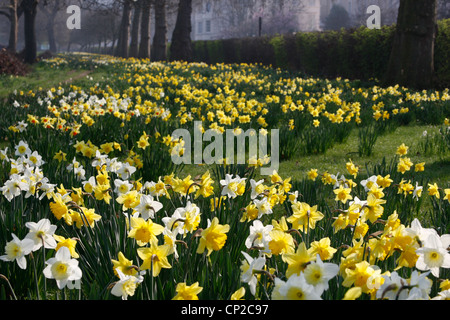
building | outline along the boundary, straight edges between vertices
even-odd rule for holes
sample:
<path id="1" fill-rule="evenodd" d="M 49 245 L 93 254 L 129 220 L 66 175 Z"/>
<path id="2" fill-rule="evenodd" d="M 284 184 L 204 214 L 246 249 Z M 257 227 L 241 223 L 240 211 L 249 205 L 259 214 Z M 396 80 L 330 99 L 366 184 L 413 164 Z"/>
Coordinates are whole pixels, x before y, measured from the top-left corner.
<path id="1" fill-rule="evenodd" d="M 314 31 L 322 31 L 324 26 L 323 22 L 330 12 L 333 5 L 339 5 L 345 8 L 349 14 L 352 25 L 363 25 L 368 17 L 366 10 L 371 5 L 379 5 L 382 11 L 382 24 L 391 24 L 395 22 L 399 0 L 276 0 L 194 0 L 192 18 L 192 40 L 210 40 L 237 37 L 259 36 L 260 32 L 260 18 L 261 20 L 261 34 L 271 34 L 291 32 Z"/>

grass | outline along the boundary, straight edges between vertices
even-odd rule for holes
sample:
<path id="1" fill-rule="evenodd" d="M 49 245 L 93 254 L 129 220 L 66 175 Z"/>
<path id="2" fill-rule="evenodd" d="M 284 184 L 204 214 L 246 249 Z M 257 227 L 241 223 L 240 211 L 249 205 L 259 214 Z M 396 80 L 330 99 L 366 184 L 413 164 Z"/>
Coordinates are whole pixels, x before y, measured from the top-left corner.
<path id="1" fill-rule="evenodd" d="M 80 85 L 85 81 L 87 81 L 86 76 L 92 77 L 91 82 L 98 81 L 107 75 L 104 71 L 96 70 L 70 69 L 65 67 L 53 68 L 49 68 L 48 66 L 41 64 L 37 64 L 32 67 L 32 71 L 26 76 L 20 76 L 0 75 L 0 99 L 5 99 L 16 90 L 26 92 L 30 90 L 36 90 L 40 88 L 47 89 L 66 83 L 71 83 Z"/>
<path id="2" fill-rule="evenodd" d="M 366 163 L 378 163 L 385 157 L 389 161 L 394 157 L 398 146 L 403 143 L 410 147 L 408 155 L 414 163 L 422 162 L 426 162 L 426 167 L 433 166 L 438 171 L 427 170 L 426 175 L 432 175 L 430 179 L 443 183 L 447 183 L 450 179 L 450 162 L 449 153 L 445 156 L 431 155 L 426 156 L 419 153 L 417 144 L 422 135 L 423 131 L 434 132 L 438 130 L 435 126 L 416 126 L 399 127 L 395 132 L 380 136 L 375 146 L 373 155 L 369 157 L 361 157 L 357 154 L 358 144 L 358 136 L 357 129 L 353 130 L 346 142 L 336 145 L 324 154 L 300 156 L 296 157 L 292 160 L 281 163 L 279 173 L 291 176 L 293 180 L 298 180 L 306 177 L 306 172 L 315 167 L 320 172 L 329 171 L 327 172 L 334 174 L 346 172 L 345 164 L 350 158 L 356 164 L 360 166 L 360 171 L 364 176 Z"/>
<path id="3" fill-rule="evenodd" d="M 366 178 L 366 173 L 365 164 L 378 163 L 382 161 L 385 156 L 388 162 L 394 158 L 397 148 L 403 143 L 410 147 L 408 155 L 414 163 L 425 162 L 425 170 L 424 175 L 431 180 L 443 186 L 449 186 L 450 176 L 450 153 L 443 155 L 424 155 L 420 154 L 418 144 L 422 137 L 422 133 L 426 131 L 430 134 L 438 131 L 437 127 L 429 125 L 411 125 L 397 128 L 394 132 L 388 133 L 378 138 L 375 146 L 373 155 L 360 157 L 358 154 L 358 132 L 355 128 L 344 143 L 335 145 L 323 154 L 309 155 L 298 155 L 290 160 L 281 162 L 278 172 L 283 177 L 290 176 L 293 181 L 305 179 L 310 169 L 318 169 L 318 173 L 328 172 L 331 174 L 343 173 L 347 174 L 345 163 L 351 159 L 354 163 L 360 167 L 360 176 Z M 183 173 L 195 176 L 204 172 L 204 167 L 196 165 L 188 165 L 184 168 Z"/>

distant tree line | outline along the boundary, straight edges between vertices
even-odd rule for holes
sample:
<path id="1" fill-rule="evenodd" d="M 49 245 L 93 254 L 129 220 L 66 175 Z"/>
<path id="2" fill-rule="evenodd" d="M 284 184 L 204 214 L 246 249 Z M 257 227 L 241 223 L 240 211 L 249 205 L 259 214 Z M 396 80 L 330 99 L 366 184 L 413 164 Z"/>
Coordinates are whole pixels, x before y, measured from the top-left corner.
<path id="1" fill-rule="evenodd" d="M 46 31 L 50 50 L 56 51 L 55 31 L 61 31 L 55 29 L 57 14 L 70 4 L 78 4 L 83 10 L 83 30 L 72 30 L 67 37 L 67 49 L 70 50 L 72 44 L 78 43 L 85 47 L 97 47 L 100 51 L 102 46 L 109 49 L 110 53 L 123 58 L 136 57 L 162 61 L 166 59 L 192 61 L 191 20 L 193 6 L 198 0 L 59 0 L 0 0 L 0 16 L 7 17 L 10 27 L 8 47 L 12 51 L 17 51 L 19 18 L 24 17 L 24 49 L 22 53 L 24 60 L 28 63 L 35 63 L 37 54 L 36 21 L 38 10 L 44 14 Z M 437 19 L 450 16 L 450 0 L 400 0 L 397 18 L 396 32 L 387 74 L 384 80 L 385 84 L 397 84 L 420 88 L 428 87 L 433 83 L 434 69 L 433 53 L 436 36 L 438 32 Z M 169 12 L 177 14 L 175 24 L 168 51 L 167 17 Z M 327 22 L 331 26 L 333 20 L 337 21 L 336 17 L 346 16 L 344 11 L 334 8 Z M 153 24 L 155 28 L 154 33 L 150 29 Z M 150 41 L 153 34 L 153 43 Z M 153 16 L 155 21 L 151 22 Z"/>

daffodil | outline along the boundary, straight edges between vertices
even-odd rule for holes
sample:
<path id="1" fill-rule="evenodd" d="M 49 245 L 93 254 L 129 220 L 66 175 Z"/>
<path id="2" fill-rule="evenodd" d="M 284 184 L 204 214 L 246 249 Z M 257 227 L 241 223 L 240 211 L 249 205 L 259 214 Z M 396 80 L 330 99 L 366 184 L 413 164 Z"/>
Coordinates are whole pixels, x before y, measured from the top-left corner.
<path id="1" fill-rule="evenodd" d="M 77 259 L 72 259 L 69 248 L 63 247 L 56 252 L 55 257 L 50 259 L 46 261 L 46 267 L 43 271 L 45 277 L 49 279 L 55 279 L 59 289 L 63 289 L 67 285 L 69 281 L 76 281 L 82 279 L 82 270 L 79 268 Z"/>
<path id="2" fill-rule="evenodd" d="M 48 249 L 56 249 L 57 244 L 53 236 L 57 228 L 56 225 L 51 224 L 50 220 L 46 219 L 41 219 L 38 223 L 32 222 L 28 222 L 24 225 L 29 229 L 28 235 L 27 233 L 26 238 L 34 241 L 33 252 L 39 249 L 43 246 Z"/>
<path id="3" fill-rule="evenodd" d="M 136 276 L 127 274 L 123 274 L 119 269 L 117 273 L 120 280 L 116 282 L 111 290 L 111 294 L 115 296 L 120 297 L 124 300 L 127 300 L 129 296 L 133 296 L 134 295 L 138 285 L 143 281 L 143 276 Z"/>
<path id="4" fill-rule="evenodd" d="M 202 175 L 201 182 L 200 180 L 198 191 L 197 189 L 195 197 L 196 199 L 200 196 L 207 198 L 213 194 L 214 192 L 214 182 L 212 179 L 208 170 L 207 172 Z"/>
<path id="5" fill-rule="evenodd" d="M 345 269 L 345 276 L 342 286 L 349 287 L 353 285 L 357 287 L 361 287 L 363 293 L 368 293 L 372 290 L 367 286 L 368 280 L 379 268 L 376 266 L 370 265 L 367 261 L 363 261 L 356 264 L 354 269 L 349 268 Z"/>
<path id="6" fill-rule="evenodd" d="M 258 247 L 262 250 L 268 250 L 268 244 L 271 240 L 270 233 L 273 228 L 273 225 L 269 225 L 265 226 L 263 224 L 260 220 L 254 220 L 252 226 L 250 226 L 250 232 L 249 236 L 245 239 L 245 244 L 247 248 Z"/>
<path id="7" fill-rule="evenodd" d="M 319 296 L 325 291 L 329 288 L 329 281 L 337 275 L 339 271 L 339 266 L 335 264 L 331 263 L 325 263 L 321 261 L 320 255 L 317 255 L 315 261 L 307 265 L 303 272 L 305 276 L 307 283 L 313 285 L 316 291 Z"/>
<path id="8" fill-rule="evenodd" d="M 373 223 L 383 215 L 384 209 L 382 205 L 386 203 L 386 200 L 382 199 L 377 199 L 373 194 L 369 194 L 367 200 L 367 204 L 365 205 L 363 209 L 364 219 L 368 220 L 372 223 Z"/>
<path id="9" fill-rule="evenodd" d="M 127 259 L 122 252 L 119 252 L 118 256 L 118 260 L 112 259 L 110 260 L 113 264 L 113 269 L 115 274 L 119 277 L 119 272 L 120 272 L 124 275 L 133 276 L 137 275 L 138 271 L 138 267 L 134 265 L 133 266 L 133 261 Z"/>
<path id="10" fill-rule="evenodd" d="M 333 248 L 331 245 L 331 241 L 329 237 L 325 237 L 317 241 L 312 241 L 310 245 L 310 249 L 308 249 L 309 254 L 312 255 L 318 254 L 320 257 L 322 261 L 329 260 L 330 260 L 337 251 L 337 249 Z"/>
<path id="11" fill-rule="evenodd" d="M 195 283 L 189 286 L 185 283 L 178 283 L 176 289 L 177 294 L 176 294 L 172 300 L 199 300 L 198 295 L 203 289 L 204 288 L 200 287 L 198 282 L 195 282 Z"/>
<path id="12" fill-rule="evenodd" d="M 278 255 L 283 255 L 287 253 L 292 253 L 295 251 L 294 240 L 291 234 L 281 230 L 277 229 L 273 229 L 270 233 L 271 240 L 269 242 L 269 247 L 271 254 Z"/>
<path id="13" fill-rule="evenodd" d="M 287 218 L 287 221 L 291 223 L 293 228 L 307 233 L 309 229 L 314 229 L 317 222 L 323 219 L 324 215 L 317 210 L 317 205 L 312 207 L 308 204 L 303 202 L 296 202 L 291 205 L 293 212 L 291 216 Z"/>
<path id="14" fill-rule="evenodd" d="M 308 264 L 316 259 L 316 256 L 309 253 L 304 242 L 302 242 L 298 247 L 295 253 L 284 253 L 282 256 L 282 260 L 288 264 L 288 267 L 286 273 L 286 277 L 290 277 L 295 274 L 298 275 L 305 270 Z"/>
<path id="15" fill-rule="evenodd" d="M 60 235 L 53 234 L 54 239 L 58 242 L 57 243 L 55 250 L 57 251 L 62 247 L 66 247 L 69 249 L 70 253 L 73 258 L 78 259 L 79 257 L 78 253 L 75 251 L 76 243 L 77 245 L 77 240 L 72 238 L 65 238 L 62 236 L 58 236 Z"/>
<path id="16" fill-rule="evenodd" d="M 440 237 L 432 234 L 427 237 L 425 246 L 417 249 L 416 252 L 419 256 L 419 257 L 416 263 L 416 268 L 423 271 L 430 270 L 435 277 L 439 277 L 439 268 L 450 268 L 450 253 L 448 252 L 448 248 L 450 245 L 450 237 Z"/>
<path id="17" fill-rule="evenodd" d="M 120 204 L 122 204 L 122 210 L 125 211 L 129 209 L 132 209 L 137 207 L 140 203 L 141 194 L 137 191 L 136 190 L 132 190 L 126 193 L 122 194 L 120 194 L 116 199 L 116 201 Z M 146 216 L 145 213 L 144 216 Z M 145 199 L 144 202 L 146 201 Z"/>
<path id="18" fill-rule="evenodd" d="M 259 256 L 258 258 L 254 258 L 245 252 L 240 252 L 244 255 L 245 259 L 242 263 L 240 268 L 241 272 L 241 276 L 240 277 L 241 281 L 248 284 L 250 288 L 250 291 L 255 297 L 256 293 L 256 289 L 258 282 L 257 272 L 262 271 L 266 263 L 266 258 L 263 256 Z"/>
<path id="19" fill-rule="evenodd" d="M 231 295 L 230 300 L 243 300 L 243 298 L 245 295 L 245 293 L 246 291 L 244 287 L 241 287 Z"/>
<path id="20" fill-rule="evenodd" d="M 402 146 L 401 144 L 397 149 L 396 154 L 403 156 L 407 154 L 408 152 L 409 147 L 407 146 L 403 143 L 402 142 Z"/>
<path id="21" fill-rule="evenodd" d="M 341 201 L 344 205 L 349 199 L 350 201 L 353 197 L 349 194 L 351 193 L 351 189 L 350 188 L 346 188 L 341 185 L 339 188 L 333 190 L 336 196 L 335 201 Z"/>
<path id="22" fill-rule="evenodd" d="M 59 220 L 63 218 L 67 221 L 71 222 L 71 219 L 67 202 L 71 200 L 69 196 L 69 198 L 65 197 L 64 198 L 58 193 L 54 193 L 52 199 L 53 197 L 53 202 L 50 203 L 50 207 L 51 211 L 55 217 Z"/>
<path id="23" fill-rule="evenodd" d="M 438 185 L 435 183 L 433 184 L 428 184 L 428 194 L 437 198 L 438 199 L 440 198 L 440 194 Z"/>
<path id="24" fill-rule="evenodd" d="M 171 251 L 171 247 L 168 245 L 158 245 L 158 241 L 155 237 L 150 240 L 150 247 L 140 248 L 137 251 L 139 256 L 143 261 L 141 268 L 143 270 L 151 270 L 152 276 L 157 277 L 160 273 L 162 268 L 168 269 L 172 268 L 167 258 Z"/>
<path id="25" fill-rule="evenodd" d="M 349 173 L 355 178 L 356 178 L 359 171 L 359 169 L 358 167 L 354 165 L 354 164 L 350 159 L 350 161 L 346 163 L 346 168 Z"/>
<path id="26" fill-rule="evenodd" d="M 208 257 L 212 252 L 212 251 L 216 251 L 220 250 L 224 246 L 227 239 L 227 234 L 230 229 L 229 225 L 223 225 L 219 224 L 219 220 L 216 216 L 211 222 L 208 218 L 208 227 L 201 232 L 201 236 L 199 245 L 197 249 L 197 253 L 202 254 L 206 248 L 207 252 Z"/>
<path id="27" fill-rule="evenodd" d="M 21 269 L 26 269 L 27 263 L 25 256 L 29 254 L 33 249 L 35 245 L 33 240 L 24 238 L 26 239 L 21 240 L 14 234 L 12 234 L 13 240 L 12 240 L 6 244 L 5 249 L 6 255 L 0 256 L 0 260 L 7 261 L 16 261 L 18 265 Z"/>
<path id="28" fill-rule="evenodd" d="M 140 198 L 139 205 L 136 206 L 135 209 L 141 216 L 144 220 L 150 219 L 154 219 L 157 212 L 161 210 L 163 206 L 161 202 L 154 200 L 154 198 L 150 195 L 141 195 Z"/>
<path id="29" fill-rule="evenodd" d="M 140 217 L 133 216 L 130 220 L 130 225 L 131 229 L 128 234 L 128 238 L 134 238 L 139 246 L 143 246 L 152 241 L 156 240 L 156 237 L 162 233 L 164 229 L 164 227 L 154 222 L 150 219 L 146 220 Z"/>
<path id="30" fill-rule="evenodd" d="M 317 292 L 315 288 L 307 282 L 303 273 L 298 275 L 296 274 L 287 279 L 287 281 L 284 281 L 278 278 L 275 278 L 275 286 L 271 296 L 273 300 L 322 300 L 320 296 Z"/>
<path id="31" fill-rule="evenodd" d="M 94 195 L 95 197 L 98 201 L 102 201 L 102 199 L 105 203 L 109 204 L 112 198 L 111 194 L 110 193 L 111 190 L 109 185 L 105 184 L 99 184 L 94 187 L 93 188 Z"/>

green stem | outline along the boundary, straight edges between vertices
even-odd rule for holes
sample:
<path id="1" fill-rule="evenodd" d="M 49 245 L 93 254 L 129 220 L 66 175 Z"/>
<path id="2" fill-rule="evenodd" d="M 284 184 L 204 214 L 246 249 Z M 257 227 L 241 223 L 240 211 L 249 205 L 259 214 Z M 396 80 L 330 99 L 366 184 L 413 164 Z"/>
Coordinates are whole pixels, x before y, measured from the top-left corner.
<path id="1" fill-rule="evenodd" d="M 33 254 L 34 253 L 30 253 L 31 259 L 33 261 L 33 265 L 35 278 L 36 289 L 38 300 L 41 300 L 39 289 L 38 282 L 37 270 L 35 260 Z"/>

